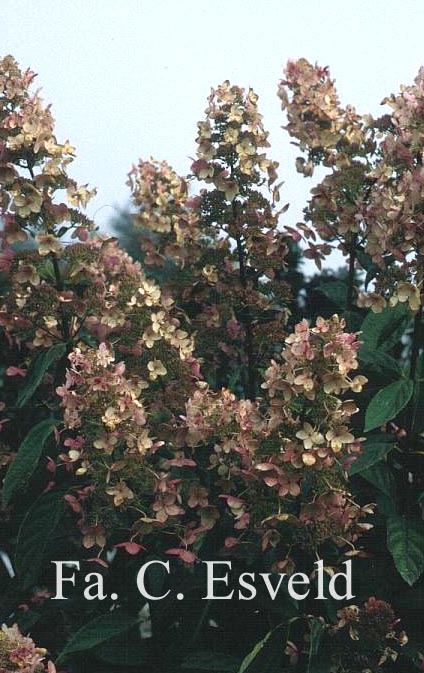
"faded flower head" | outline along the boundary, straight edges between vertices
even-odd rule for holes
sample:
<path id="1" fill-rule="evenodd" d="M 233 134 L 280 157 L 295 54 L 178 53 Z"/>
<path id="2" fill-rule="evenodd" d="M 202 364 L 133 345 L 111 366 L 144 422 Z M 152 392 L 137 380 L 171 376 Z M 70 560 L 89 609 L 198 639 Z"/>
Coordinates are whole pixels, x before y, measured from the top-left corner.
<path id="1" fill-rule="evenodd" d="M 6 673 L 37 673 L 48 670 L 44 663 L 46 652 L 45 648 L 38 648 L 31 638 L 23 635 L 16 624 L 9 628 L 4 623 L 0 631 L 0 671 Z M 48 671 L 53 671 L 51 666 Z"/>

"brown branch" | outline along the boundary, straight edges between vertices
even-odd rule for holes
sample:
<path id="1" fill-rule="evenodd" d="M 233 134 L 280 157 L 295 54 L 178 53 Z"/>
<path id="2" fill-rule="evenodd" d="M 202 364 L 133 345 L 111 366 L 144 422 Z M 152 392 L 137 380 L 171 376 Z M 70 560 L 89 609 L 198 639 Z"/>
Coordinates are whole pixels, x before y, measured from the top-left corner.
<path id="1" fill-rule="evenodd" d="M 353 301 L 354 295 L 354 280 L 355 270 L 356 254 L 357 250 L 356 249 L 358 234 L 354 233 L 352 236 L 349 248 L 349 257 L 348 280 L 347 293 L 346 298 L 346 302 L 347 310 L 351 311 L 354 309 L 354 305 Z"/>
<path id="2" fill-rule="evenodd" d="M 422 305 L 420 305 L 419 309 L 416 314 L 414 320 L 414 326 L 412 338 L 412 344 L 410 366 L 410 371 L 409 376 L 410 380 L 415 381 L 417 370 L 418 358 L 420 350 L 420 333 L 422 314 Z"/>
<path id="3" fill-rule="evenodd" d="M 253 332 L 252 327 L 252 323 L 249 304 L 246 304 L 245 309 L 245 316 L 243 320 L 246 332 L 246 353 L 248 361 L 248 365 L 247 388 L 246 392 L 248 399 L 252 400 L 255 398 L 256 386 L 254 366 Z M 247 288 L 247 281 L 243 246 L 239 235 L 237 235 L 236 239 L 240 279 L 242 286 L 245 291 Z"/>
<path id="4" fill-rule="evenodd" d="M 52 261 L 54 273 L 56 284 L 56 289 L 60 292 L 62 292 L 64 288 L 64 285 L 60 269 L 57 255 L 53 252 L 50 252 L 50 257 Z M 63 314 L 63 310 L 62 313 L 61 324 L 63 337 L 66 341 L 69 337 L 69 327 L 67 318 Z M 30 174 L 32 180 L 35 180 L 35 175 L 33 169 L 33 164 L 28 157 L 27 162 L 27 167 Z"/>

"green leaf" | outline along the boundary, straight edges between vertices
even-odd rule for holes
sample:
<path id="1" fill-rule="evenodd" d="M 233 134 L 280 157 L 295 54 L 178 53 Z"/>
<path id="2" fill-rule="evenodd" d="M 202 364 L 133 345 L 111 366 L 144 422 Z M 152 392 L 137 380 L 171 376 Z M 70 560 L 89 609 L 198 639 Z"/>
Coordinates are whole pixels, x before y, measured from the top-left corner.
<path id="1" fill-rule="evenodd" d="M 316 599 L 316 604 L 320 614 L 324 615 L 325 612 L 330 622 L 337 622 L 338 618 L 337 613 L 340 608 L 339 601 L 331 596 L 329 589 L 331 578 L 324 571 L 322 578 L 323 590 L 323 594 L 327 598 L 320 599 Z M 312 583 L 315 588 L 315 592 L 318 593 L 319 586 L 318 577 L 312 578 Z"/>
<path id="2" fill-rule="evenodd" d="M 388 518 L 387 523 L 387 541 L 389 550 L 393 557 L 397 570 L 405 581 L 411 586 L 415 583 L 424 571 L 424 522 L 420 519 L 414 519 L 403 516 L 393 516 Z"/>
<path id="3" fill-rule="evenodd" d="M 367 408 L 365 416 L 365 432 L 371 431 L 397 416 L 402 409 L 407 405 L 413 393 L 414 386 L 412 381 L 407 379 L 397 381 L 380 390 L 372 399 Z"/>
<path id="4" fill-rule="evenodd" d="M 375 495 L 375 501 L 377 505 L 377 512 L 387 517 L 397 515 L 396 486 L 396 480 L 394 475 L 385 462 L 378 462 L 368 469 L 360 473 L 360 476 L 370 483 L 378 489 Z"/>
<path id="5" fill-rule="evenodd" d="M 96 658 L 108 664 L 120 667 L 136 667 L 140 670 L 141 667 L 152 665 L 153 661 L 153 653 L 151 643 L 144 640 L 128 643 L 126 639 L 122 641 L 117 640 L 110 642 L 105 642 L 94 648 L 93 654 Z"/>
<path id="6" fill-rule="evenodd" d="M 362 447 L 362 452 L 351 465 L 349 472 L 350 476 L 360 473 L 368 469 L 375 464 L 383 460 L 387 455 L 395 446 L 396 440 L 393 436 L 382 434 L 367 438 Z"/>
<path id="7" fill-rule="evenodd" d="M 400 340 L 411 317 L 410 313 L 404 304 L 399 303 L 394 307 L 387 307 L 380 313 L 374 313 L 370 311 L 362 323 L 360 338 L 366 348 L 373 350 L 380 348 L 386 351 L 393 347 Z"/>
<path id="8" fill-rule="evenodd" d="M 29 368 L 26 375 L 24 384 L 20 391 L 17 399 L 16 406 L 19 408 L 23 407 L 32 396 L 40 384 L 45 374 L 56 359 L 63 357 L 66 351 L 66 345 L 63 343 L 57 343 L 47 350 L 45 350 L 37 356 Z"/>
<path id="9" fill-rule="evenodd" d="M 16 620 L 18 624 L 19 628 L 22 632 L 30 632 L 35 625 L 42 617 L 41 613 L 32 610 L 24 611 L 20 611 L 16 613 Z"/>
<path id="10" fill-rule="evenodd" d="M 343 310 L 346 308 L 347 286 L 344 282 L 336 280 L 321 284 L 317 289 L 317 292 L 321 293 L 334 304 L 339 308 Z"/>
<path id="11" fill-rule="evenodd" d="M 130 630 L 135 623 L 135 619 L 131 618 L 123 610 L 115 610 L 115 611 L 102 615 L 90 621 L 74 633 L 60 654 L 56 663 L 61 664 L 70 655 L 90 650 L 99 645 L 108 641 L 118 635 Z"/>
<path id="12" fill-rule="evenodd" d="M 317 618 L 313 618 L 311 624 L 310 642 L 309 651 L 309 656 L 307 673 L 325 673 L 328 669 L 326 663 L 325 668 L 319 653 L 322 638 L 325 628 L 323 623 Z"/>
<path id="13" fill-rule="evenodd" d="M 365 290 L 367 290 L 367 288 L 369 284 L 376 276 L 379 270 L 379 267 L 375 264 L 373 264 L 368 268 L 364 281 Z"/>
<path id="14" fill-rule="evenodd" d="M 370 255 L 362 250 L 357 250 L 356 254 L 359 261 L 364 270 L 368 271 L 372 268 L 376 267 L 378 269 L 372 259 Z"/>
<path id="15" fill-rule="evenodd" d="M 359 475 L 375 486 L 384 494 L 394 501 L 396 493 L 396 479 L 385 462 L 378 462 L 368 469 L 362 471 Z"/>
<path id="16" fill-rule="evenodd" d="M 417 364 L 417 369 L 416 373 L 417 375 L 414 388 L 413 402 L 411 406 L 412 410 L 410 421 L 411 434 L 419 434 L 424 428 L 424 414 L 422 413 L 424 408 L 424 354 L 421 352 L 418 357 Z"/>
<path id="17" fill-rule="evenodd" d="M 17 573 L 22 583 L 22 588 L 26 589 L 36 582 L 42 568 L 46 549 L 58 527 L 64 511 L 64 503 L 63 498 L 65 491 L 61 489 L 53 489 L 40 497 L 26 515 L 19 530 L 16 547 L 15 560 Z"/>
<path id="18" fill-rule="evenodd" d="M 343 317 L 346 322 L 346 330 L 344 331 L 351 332 L 358 332 L 361 330 L 361 326 L 363 321 L 363 318 L 360 312 L 350 310 L 350 311 L 343 311 Z"/>
<path id="19" fill-rule="evenodd" d="M 376 504 L 378 513 L 386 517 L 397 516 L 397 507 L 396 502 L 393 496 L 389 496 L 382 492 L 379 493 L 375 499 Z"/>
<path id="20" fill-rule="evenodd" d="M 210 650 L 212 651 L 203 651 L 195 652 L 187 656 L 182 663 L 181 668 L 189 670 L 203 670 L 208 672 L 227 673 L 234 673 L 237 671 L 240 664 L 240 659 L 231 655 Z"/>
<path id="21" fill-rule="evenodd" d="M 284 657 L 283 625 L 279 625 L 273 630 L 268 633 L 262 640 L 257 643 L 253 649 L 244 659 L 238 673 L 264 673 L 265 670 L 268 673 L 281 673 Z"/>
<path id="22" fill-rule="evenodd" d="M 360 361 L 369 369 L 383 375 L 388 378 L 399 379 L 402 373 L 401 368 L 396 360 L 383 350 L 376 350 L 364 345 L 359 349 L 358 356 Z"/>
<path id="23" fill-rule="evenodd" d="M 6 474 L 3 485 L 3 502 L 6 507 L 13 498 L 24 490 L 35 470 L 42 454 L 45 442 L 52 432 L 58 421 L 51 418 L 42 421 L 32 428 L 23 441 L 14 460 L 11 464 Z"/>
<path id="24" fill-rule="evenodd" d="M 161 595 L 166 580 L 168 576 L 167 571 L 161 563 L 152 563 L 146 574 L 145 580 L 147 592 L 153 595 Z M 144 563 L 153 562 L 151 561 L 161 560 L 160 557 L 152 554 L 145 557 Z"/>

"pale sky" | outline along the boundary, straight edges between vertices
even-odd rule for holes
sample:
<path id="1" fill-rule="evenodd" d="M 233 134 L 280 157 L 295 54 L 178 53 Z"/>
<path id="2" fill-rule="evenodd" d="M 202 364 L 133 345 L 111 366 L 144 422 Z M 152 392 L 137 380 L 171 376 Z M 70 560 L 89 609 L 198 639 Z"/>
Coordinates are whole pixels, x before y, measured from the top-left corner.
<path id="1" fill-rule="evenodd" d="M 290 225 L 296 224 L 313 183 L 295 172 L 294 163 L 295 152 L 281 127 L 284 121 L 276 91 L 288 58 L 305 57 L 322 65 L 329 65 L 343 104 L 352 103 L 359 112 L 380 114 L 379 104 L 385 95 L 398 91 L 400 83 L 410 84 L 424 61 L 423 36 L 424 0 L 297 0 L 100 0 L 9 0 L 1 22 L 0 55 L 13 54 L 23 69 L 29 66 L 38 73 L 37 82 L 46 103 L 52 102 L 58 141 L 69 139 L 78 151 L 71 171 L 74 178 L 98 188 L 98 194 L 87 212 L 102 226 L 113 214 L 112 206 L 125 206 L 130 192 L 125 184 L 127 172 L 140 157 L 165 159 L 181 174 L 187 173 L 195 150 L 196 122 L 203 119 L 209 89 L 227 79 L 233 84 L 253 88 L 259 95 L 259 105 L 271 143 L 269 157 L 280 162 L 279 176 L 284 182 L 281 201 L 293 204 L 282 221 Z"/>

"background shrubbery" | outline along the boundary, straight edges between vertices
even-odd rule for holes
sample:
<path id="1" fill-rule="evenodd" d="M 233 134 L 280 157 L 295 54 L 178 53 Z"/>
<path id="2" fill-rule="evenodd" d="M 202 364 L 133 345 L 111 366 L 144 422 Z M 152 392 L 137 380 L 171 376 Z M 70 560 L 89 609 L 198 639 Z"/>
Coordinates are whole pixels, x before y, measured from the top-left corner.
<path id="1" fill-rule="evenodd" d="M 2 552 L 0 620 L 10 625 L 0 635 L 0 671 L 122 671 L 323 672 L 413 671 L 422 669 L 424 530 L 422 515 L 424 462 L 422 292 L 424 265 L 424 70 L 413 85 L 386 99 L 390 112 L 375 120 L 341 104 L 328 70 L 301 60 L 289 63 L 277 91 L 288 119 L 286 129 L 299 149 L 296 169 L 307 178 L 321 165 L 327 176 L 313 188 L 301 223 L 291 223 L 287 205 L 281 205 L 276 162 L 272 160 L 255 93 L 225 82 L 211 91 L 204 119 L 198 123 L 197 153 L 189 176 L 179 177 L 166 162 L 140 160 L 127 176 L 134 209 L 113 224 L 120 240 L 98 232 L 83 210 L 93 191 L 67 177 L 75 149 L 56 139 L 50 110 L 32 90 L 34 74 L 6 56 L 0 64 L 0 204 L 2 221 L 1 402 L 0 463 L 3 477 L 0 548 Z M 274 602 L 264 591 L 251 601 L 205 601 L 204 560 L 230 559 L 236 574 L 247 572 L 306 572 L 315 584 L 314 561 L 322 559 L 329 579 L 347 558 L 353 561 L 355 605 L 312 598 L 296 603 L 284 589 Z M 55 585 L 53 560 L 79 560 L 86 571 L 104 576 L 106 600 L 85 601 L 80 581 L 64 601 L 50 601 Z M 171 587 L 169 598 L 149 605 L 134 587 L 138 567 L 150 559 L 172 559 L 171 578 L 156 569 L 149 579 L 155 593 Z M 320 264 L 336 247 L 345 255 L 346 268 L 305 277 L 299 264 L 302 255 Z"/>

